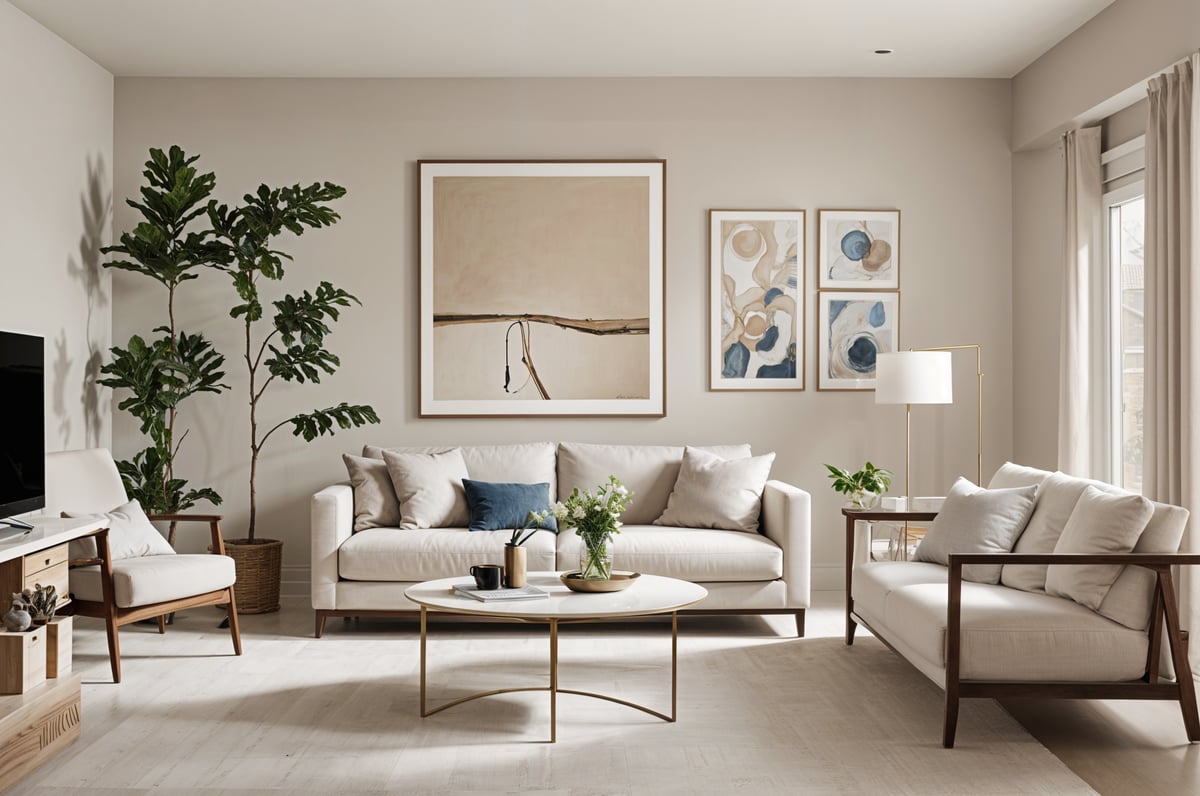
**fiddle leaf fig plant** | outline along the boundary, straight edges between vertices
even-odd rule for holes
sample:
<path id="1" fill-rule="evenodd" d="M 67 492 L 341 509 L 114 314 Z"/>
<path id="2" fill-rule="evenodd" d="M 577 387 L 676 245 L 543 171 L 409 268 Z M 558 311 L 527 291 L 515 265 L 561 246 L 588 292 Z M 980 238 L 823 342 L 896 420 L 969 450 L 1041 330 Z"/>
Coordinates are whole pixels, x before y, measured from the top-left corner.
<path id="1" fill-rule="evenodd" d="M 207 224 L 194 222 L 206 220 L 215 183 L 214 173 L 199 173 L 194 164 L 199 156 L 188 156 L 179 146 L 173 146 L 166 152 L 152 148 L 143 173 L 147 183 L 140 190 L 141 201 L 130 199 L 126 203 L 139 212 L 143 220 L 121 235 L 118 244 L 100 249 L 103 253 L 119 255 L 104 266 L 140 274 L 156 281 L 166 289 L 166 324 L 152 329 L 156 337 L 131 336 L 125 347 L 111 347 L 112 361 L 101 368 L 100 385 L 129 391 L 117 404 L 139 421 L 141 433 L 149 438 L 150 445 L 129 459 L 116 462 L 128 493 L 150 513 L 172 514 L 185 510 L 203 499 L 219 505 L 222 498 L 211 488 L 187 489 L 187 481 L 175 476 L 175 461 L 188 431 L 178 432 L 180 405 L 190 397 L 203 392 L 218 393 L 224 390 L 224 357 L 200 334 L 190 334 L 176 325 L 175 301 L 182 283 L 198 278 L 202 267 L 222 266 L 231 260 L 230 253 Z"/>
<path id="2" fill-rule="evenodd" d="M 290 425 L 293 435 L 308 441 L 336 431 L 381 421 L 371 405 L 342 403 L 287 417 L 263 432 L 259 424 L 260 404 L 268 388 L 278 380 L 300 384 L 320 382 L 323 375 L 334 374 L 341 360 L 326 347 L 326 339 L 343 308 L 362 303 L 353 295 L 323 280 L 312 293 L 308 290 L 270 302 L 275 311 L 269 318 L 260 293 L 260 280 L 280 281 L 285 275 L 284 263 L 293 257 L 273 247 L 275 239 L 286 231 L 300 236 L 305 230 L 332 226 L 340 217 L 328 204 L 346 194 L 344 188 L 327 182 L 276 188 L 261 185 L 255 194 L 245 194 L 241 206 L 209 205 L 209 220 L 218 238 L 227 248 L 228 259 L 216 266 L 228 273 L 239 301 L 229 313 L 244 324 L 244 350 L 240 353 L 247 367 L 250 428 L 249 516 L 246 540 L 253 543 L 256 531 L 258 466 L 263 447 L 276 430 Z"/>

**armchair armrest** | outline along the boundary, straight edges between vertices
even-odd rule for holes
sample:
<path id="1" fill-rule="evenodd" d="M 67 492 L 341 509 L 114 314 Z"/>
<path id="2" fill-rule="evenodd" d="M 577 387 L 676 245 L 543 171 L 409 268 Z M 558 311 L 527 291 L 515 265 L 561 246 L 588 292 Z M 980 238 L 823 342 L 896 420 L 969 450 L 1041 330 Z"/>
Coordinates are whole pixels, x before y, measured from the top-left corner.
<path id="1" fill-rule="evenodd" d="M 353 531 L 354 519 L 353 490 L 349 484 L 343 483 L 329 486 L 314 494 L 311 501 L 311 598 L 313 608 L 319 610 L 336 610 L 336 587 L 339 579 L 338 568 L 338 552 L 341 545 L 350 538 Z"/>
<path id="2" fill-rule="evenodd" d="M 146 516 L 152 521 L 171 522 L 168 541 L 174 548 L 175 532 L 175 524 L 179 522 L 201 522 L 208 523 L 210 527 L 212 553 L 219 555 L 225 555 L 224 545 L 220 529 L 220 522 L 224 515 L 208 514 L 186 514 L 175 513 L 171 514 L 151 514 Z"/>
<path id="3" fill-rule="evenodd" d="M 778 480 L 771 480 L 766 483 L 763 494 L 762 533 L 777 544 L 783 551 L 783 577 L 786 584 L 788 608 L 807 608 L 811 601 L 811 495 L 802 489 Z"/>

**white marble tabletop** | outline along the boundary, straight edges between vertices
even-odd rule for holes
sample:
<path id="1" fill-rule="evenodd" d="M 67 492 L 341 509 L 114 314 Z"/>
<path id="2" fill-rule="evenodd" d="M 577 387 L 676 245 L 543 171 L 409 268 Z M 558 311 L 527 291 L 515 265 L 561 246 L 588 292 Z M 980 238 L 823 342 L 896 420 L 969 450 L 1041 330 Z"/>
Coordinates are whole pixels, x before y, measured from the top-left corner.
<path id="1" fill-rule="evenodd" d="M 0 562 L 8 561 L 85 536 L 105 526 L 101 519 L 71 519 L 42 515 L 19 518 L 35 527 L 31 530 L 15 529 L 0 525 Z"/>
<path id="2" fill-rule="evenodd" d="M 484 602 L 454 593 L 454 585 L 474 587 L 474 579 L 468 575 L 423 582 L 405 589 L 406 597 L 413 602 L 434 610 L 457 613 L 525 619 L 590 619 L 667 613 L 688 607 L 704 599 L 708 593 L 702 586 L 686 581 L 662 576 L 642 575 L 625 591 L 604 593 L 582 593 L 570 591 L 561 581 L 557 572 L 529 572 L 527 578 L 528 584 L 547 591 L 549 597 L 521 600 Z"/>

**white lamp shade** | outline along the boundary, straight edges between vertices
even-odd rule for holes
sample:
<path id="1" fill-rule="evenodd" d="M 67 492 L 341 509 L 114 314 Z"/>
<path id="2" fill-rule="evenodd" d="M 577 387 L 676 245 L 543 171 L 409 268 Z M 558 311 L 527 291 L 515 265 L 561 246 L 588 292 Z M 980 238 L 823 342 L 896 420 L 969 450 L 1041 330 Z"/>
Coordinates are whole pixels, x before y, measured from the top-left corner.
<path id="1" fill-rule="evenodd" d="M 948 404 L 953 402 L 952 391 L 953 380 L 951 352 L 934 351 L 902 351 L 904 352 L 881 353 L 877 356 L 875 372 L 875 403 L 880 404 Z"/>

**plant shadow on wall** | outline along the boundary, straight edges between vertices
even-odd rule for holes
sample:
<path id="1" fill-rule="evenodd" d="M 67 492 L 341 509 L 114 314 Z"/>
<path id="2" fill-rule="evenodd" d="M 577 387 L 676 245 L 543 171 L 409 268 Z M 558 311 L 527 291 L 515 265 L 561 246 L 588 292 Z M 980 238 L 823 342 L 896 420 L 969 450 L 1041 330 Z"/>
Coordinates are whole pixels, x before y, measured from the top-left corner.
<path id="1" fill-rule="evenodd" d="M 87 161 L 87 188 L 80 198 L 83 231 L 79 240 L 78 255 L 67 258 L 67 274 L 83 288 L 87 309 L 85 319 L 83 347 L 86 352 L 78 394 L 84 423 L 82 446 L 99 448 L 103 434 L 104 419 L 109 414 L 99 380 L 103 361 L 103 350 L 96 333 L 97 311 L 108 305 L 110 298 L 104 289 L 102 278 L 101 249 L 112 209 L 112 196 L 104 179 L 105 171 L 103 158 Z M 73 362 L 70 355 L 71 344 L 65 327 L 55 336 L 51 411 L 58 421 L 58 431 L 64 448 L 72 447 L 72 428 L 68 402 L 69 384 Z"/>

